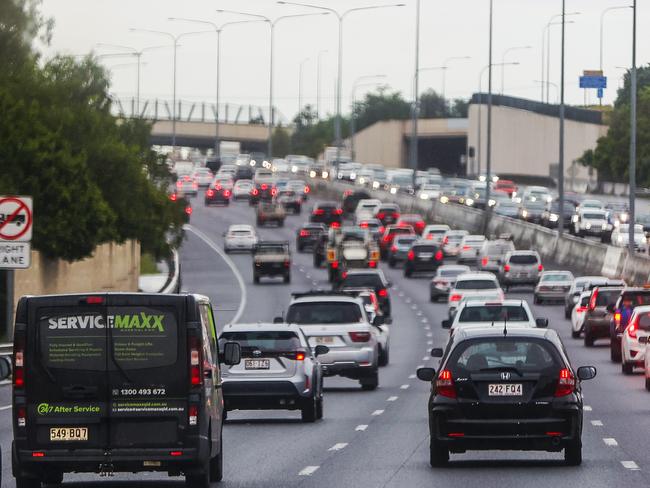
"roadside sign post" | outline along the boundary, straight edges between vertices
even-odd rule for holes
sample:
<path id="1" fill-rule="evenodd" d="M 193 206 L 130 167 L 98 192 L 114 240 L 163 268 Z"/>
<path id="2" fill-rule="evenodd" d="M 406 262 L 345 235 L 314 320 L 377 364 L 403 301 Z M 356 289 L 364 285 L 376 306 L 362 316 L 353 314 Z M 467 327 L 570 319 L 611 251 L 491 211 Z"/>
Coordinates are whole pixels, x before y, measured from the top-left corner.
<path id="1" fill-rule="evenodd" d="M 582 75 L 579 79 L 579 84 L 580 88 L 587 89 L 596 89 L 598 98 L 602 99 L 604 95 L 604 91 L 607 87 L 607 77 L 603 75 L 603 72 L 599 70 L 585 70 Z"/>

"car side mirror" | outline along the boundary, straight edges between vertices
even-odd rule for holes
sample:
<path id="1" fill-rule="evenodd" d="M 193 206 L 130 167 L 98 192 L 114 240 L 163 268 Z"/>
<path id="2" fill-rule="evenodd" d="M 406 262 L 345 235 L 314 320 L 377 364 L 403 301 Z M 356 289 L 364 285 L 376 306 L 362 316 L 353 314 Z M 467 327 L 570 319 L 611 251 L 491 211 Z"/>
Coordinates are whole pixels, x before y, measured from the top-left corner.
<path id="1" fill-rule="evenodd" d="M 386 283 L 386 287 L 388 288 L 392 288 L 393 284 L 391 281 L 389 281 Z"/>
<path id="2" fill-rule="evenodd" d="M 329 347 L 328 347 L 324 345 L 317 345 L 314 350 L 314 354 L 316 357 L 329 353 L 330 350 Z"/>
<path id="3" fill-rule="evenodd" d="M 638 343 L 643 344 L 648 344 L 648 336 L 642 336 L 637 338 L 638 342 Z"/>
<path id="4" fill-rule="evenodd" d="M 612 313 L 614 313 L 615 309 L 615 306 L 612 304 L 608 304 L 606 307 L 607 312 Z"/>
<path id="5" fill-rule="evenodd" d="M 451 319 L 445 319 L 443 320 L 442 321 L 442 328 L 447 329 L 451 328 L 452 323 Z"/>
<path id="6" fill-rule="evenodd" d="M 0 356 L 0 380 L 4 380 L 8 378 L 11 374 L 12 366 L 11 360 L 9 356 Z"/>
<path id="7" fill-rule="evenodd" d="M 535 323 L 536 321 L 536 327 L 539 328 L 547 328 L 549 322 L 547 318 L 536 318 Z"/>
<path id="8" fill-rule="evenodd" d="M 228 342 L 224 344 L 222 357 L 223 363 L 229 366 L 238 365 L 241 361 L 241 348 L 239 343 L 235 342 Z"/>
<path id="9" fill-rule="evenodd" d="M 416 374 L 417 378 L 423 381 L 430 382 L 434 380 L 436 372 L 434 368 L 423 367 L 425 368 L 418 368 L 416 372 Z"/>
<path id="10" fill-rule="evenodd" d="M 437 358 L 441 358 L 443 355 L 443 349 L 441 348 L 433 348 L 431 351 L 431 357 Z"/>
<path id="11" fill-rule="evenodd" d="M 380 326 L 384 324 L 385 322 L 384 316 L 382 315 L 378 315 L 374 317 L 372 324 L 375 326 Z"/>
<path id="12" fill-rule="evenodd" d="M 578 378 L 582 381 L 585 380 L 590 380 L 596 377 L 597 373 L 597 369 L 593 366 L 583 366 L 578 368 L 577 373 Z"/>
<path id="13" fill-rule="evenodd" d="M 284 320 L 282 316 L 277 316 L 279 317 L 274 317 L 273 322 L 275 324 L 279 324 L 284 323 Z"/>

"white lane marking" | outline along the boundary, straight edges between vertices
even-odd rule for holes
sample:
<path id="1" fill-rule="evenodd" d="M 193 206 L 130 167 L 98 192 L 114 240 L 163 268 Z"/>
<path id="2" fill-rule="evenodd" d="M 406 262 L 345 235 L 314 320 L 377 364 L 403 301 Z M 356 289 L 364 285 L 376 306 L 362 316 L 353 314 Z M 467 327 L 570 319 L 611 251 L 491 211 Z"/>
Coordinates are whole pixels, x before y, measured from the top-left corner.
<path id="1" fill-rule="evenodd" d="M 312 281 L 313 286 L 316 286 L 318 284 L 317 281 Z"/>
<path id="2" fill-rule="evenodd" d="M 619 445 L 618 444 L 615 438 L 603 438 L 603 442 L 608 446 L 614 447 Z"/>
<path id="3" fill-rule="evenodd" d="M 426 337 L 431 337 L 434 335 L 430 332 L 429 331 L 426 335 Z"/>
<path id="4" fill-rule="evenodd" d="M 416 369 L 422 368 L 425 366 L 422 364 L 420 365 L 418 365 Z"/>
<path id="5" fill-rule="evenodd" d="M 603 422 L 600 420 L 592 420 L 591 423 L 594 426 L 602 427 L 603 426 Z"/>
<path id="6" fill-rule="evenodd" d="M 417 308 L 417 305 L 413 304 L 411 307 L 412 310 L 417 310 L 418 306 Z"/>
<path id="7" fill-rule="evenodd" d="M 328 451 L 338 451 L 343 449 L 349 444 L 347 443 L 337 443 L 328 449 Z"/>
<path id="8" fill-rule="evenodd" d="M 405 390 L 409 388 L 411 386 L 408 384 L 404 384 L 400 386 L 400 389 Z"/>
<path id="9" fill-rule="evenodd" d="M 405 300 L 406 303 L 409 304 L 412 302 L 411 298 L 407 297 Z"/>
<path id="10" fill-rule="evenodd" d="M 393 402 L 397 400 L 398 398 L 398 396 L 391 396 L 385 401 L 389 402 Z"/>
<path id="11" fill-rule="evenodd" d="M 398 295 L 400 297 L 404 297 L 404 293 L 403 292 L 399 292 Z"/>
<path id="12" fill-rule="evenodd" d="M 414 374 L 412 374 L 407 378 L 411 379 L 415 379 L 416 377 L 416 375 Z"/>
<path id="13" fill-rule="evenodd" d="M 306 279 L 310 279 L 312 278 L 310 274 L 307 274 L 305 275 Z"/>
<path id="14" fill-rule="evenodd" d="M 370 415 L 374 416 L 378 416 L 383 414 L 384 412 L 384 410 L 376 410 Z"/>
<path id="15" fill-rule="evenodd" d="M 422 318 L 421 321 L 423 323 L 427 323 L 428 321 L 429 320 L 425 317 L 426 318 Z"/>
<path id="16" fill-rule="evenodd" d="M 638 470 L 640 469 L 638 465 L 633 461 L 621 461 L 621 464 L 627 469 L 634 470 Z"/>
<path id="17" fill-rule="evenodd" d="M 297 474 L 300 476 L 310 476 L 319 469 L 319 466 L 307 466 Z"/>
<path id="18" fill-rule="evenodd" d="M 430 326 L 426 326 L 425 325 L 424 330 L 430 331 L 428 330 L 431 330 Z"/>
<path id="19" fill-rule="evenodd" d="M 428 356 L 424 356 L 423 359 L 423 361 L 429 361 L 431 358 Z"/>
<path id="20" fill-rule="evenodd" d="M 230 268 L 239 284 L 241 297 L 239 306 L 234 316 L 231 321 L 231 323 L 237 323 L 243 314 L 247 300 L 247 293 L 245 284 L 242 276 L 235 264 L 225 252 L 216 245 L 208 236 L 198 229 L 189 224 L 184 225 L 184 229 L 190 231 L 202 240 L 222 258 Z"/>
<path id="21" fill-rule="evenodd" d="M 12 408 L 12 405 L 8 405 L 0 407 L 0 411 L 3 411 L 8 410 Z"/>
<path id="22" fill-rule="evenodd" d="M 417 311 L 416 314 L 419 318 L 421 316 L 423 315 L 422 311 Z"/>
<path id="23" fill-rule="evenodd" d="M 433 345 L 433 341 L 432 340 L 428 340 L 430 341 L 427 341 L 428 346 L 429 345 Z"/>
<path id="24" fill-rule="evenodd" d="M 361 424 L 357 426 L 356 425 L 355 431 L 365 431 L 367 429 L 368 425 L 366 424 Z"/>
<path id="25" fill-rule="evenodd" d="M 584 405 L 583 408 L 584 411 L 592 411 L 592 407 L 588 405 Z"/>

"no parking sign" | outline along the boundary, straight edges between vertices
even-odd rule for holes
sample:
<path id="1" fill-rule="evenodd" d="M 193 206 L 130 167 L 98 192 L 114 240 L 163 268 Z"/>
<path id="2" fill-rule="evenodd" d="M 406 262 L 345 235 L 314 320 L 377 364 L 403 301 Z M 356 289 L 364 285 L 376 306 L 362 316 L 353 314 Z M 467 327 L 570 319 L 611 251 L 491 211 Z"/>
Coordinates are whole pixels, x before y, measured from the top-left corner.
<path id="1" fill-rule="evenodd" d="M 0 269 L 28 268 L 30 266 L 32 229 L 33 229 L 33 202 L 31 197 L 21 196 L 0 196 Z"/>

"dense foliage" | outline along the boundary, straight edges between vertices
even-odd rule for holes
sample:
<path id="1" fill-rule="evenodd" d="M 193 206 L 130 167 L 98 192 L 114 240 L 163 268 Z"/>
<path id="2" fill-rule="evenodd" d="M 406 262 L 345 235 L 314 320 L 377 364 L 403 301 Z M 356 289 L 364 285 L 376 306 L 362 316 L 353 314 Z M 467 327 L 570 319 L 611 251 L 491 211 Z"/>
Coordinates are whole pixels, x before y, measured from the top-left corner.
<path id="1" fill-rule="evenodd" d="M 90 256 L 98 244 L 136 239 L 141 242 L 143 250 L 159 256 L 168 251 L 168 235 L 172 244 L 179 243 L 184 216 L 182 206 L 166 197 L 170 176 L 164 161 L 151 151 L 149 143 L 150 126 L 142 120 L 122 121 L 111 115 L 107 73 L 91 58 L 79 60 L 63 56 L 42 62 L 31 46 L 37 35 L 46 42 L 50 24 L 39 17 L 37 0 L 0 0 L 0 91 L 0 183 L 0 194 L 32 195 L 34 199 L 34 247 L 50 258 L 60 258 L 71 261 Z"/>

